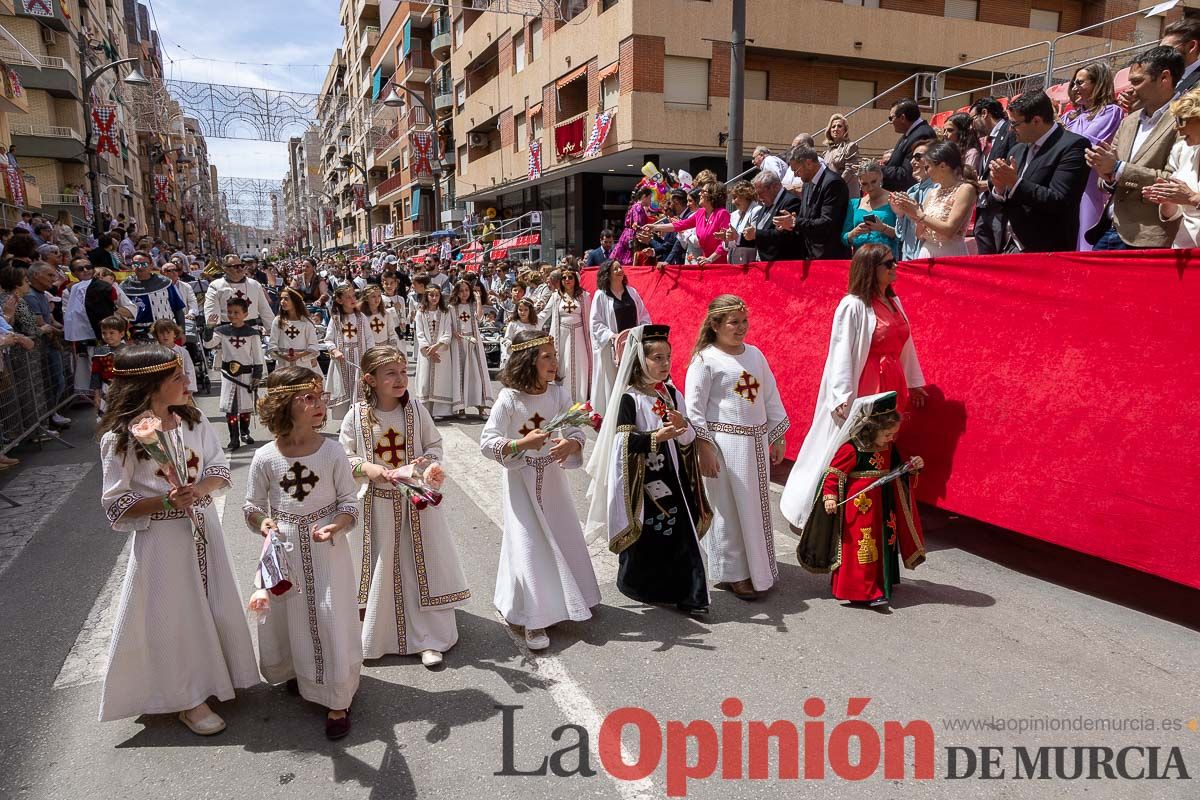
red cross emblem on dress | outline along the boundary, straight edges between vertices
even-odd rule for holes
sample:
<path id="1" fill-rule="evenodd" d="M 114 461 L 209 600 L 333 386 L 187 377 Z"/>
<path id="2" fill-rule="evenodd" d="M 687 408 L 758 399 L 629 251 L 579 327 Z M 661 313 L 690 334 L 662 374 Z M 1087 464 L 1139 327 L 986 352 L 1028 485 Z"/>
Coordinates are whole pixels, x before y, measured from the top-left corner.
<path id="1" fill-rule="evenodd" d="M 299 334 L 299 329 L 294 325 L 290 325 L 284 332 L 289 338 L 296 338 Z"/>
<path id="2" fill-rule="evenodd" d="M 199 473 L 199 457 L 192 449 L 188 448 L 187 453 L 186 468 L 187 474 L 185 482 L 190 483 L 195 481 Z M 155 471 L 156 476 L 164 480 L 169 480 L 162 466 Z"/>
<path id="3" fill-rule="evenodd" d="M 651 409 L 654 415 L 664 419 L 667 412 L 667 406 L 661 398 L 657 398 Z"/>
<path id="4" fill-rule="evenodd" d="M 356 339 L 358 330 L 356 325 L 352 323 L 345 323 L 342 327 L 342 332 L 343 338 L 347 341 L 353 341 Z"/>
<path id="5" fill-rule="evenodd" d="M 234 291 L 234 297 L 235 297 L 244 301 L 248 301 L 248 295 L 246 295 L 240 287 Z"/>
<path id="6" fill-rule="evenodd" d="M 245 345 L 247 341 L 245 338 L 234 336 L 229 339 L 230 344 L 236 349 L 239 349 Z"/>
<path id="7" fill-rule="evenodd" d="M 734 392 L 740 396 L 748 402 L 753 403 L 756 401 L 761 385 L 753 375 L 748 372 L 743 370 L 740 375 L 738 383 L 734 386 Z"/>
<path id="8" fill-rule="evenodd" d="M 318 476 L 307 469 L 305 465 L 297 461 L 292 465 L 279 482 L 280 487 L 297 501 L 302 503 L 307 496 L 311 493 L 320 480 Z"/>
<path id="9" fill-rule="evenodd" d="M 882 452 L 873 453 L 869 463 L 873 466 L 875 470 L 883 470 L 886 465 L 886 458 Z"/>
<path id="10" fill-rule="evenodd" d="M 470 314 L 464 311 L 459 313 L 458 319 L 462 322 L 467 323 L 470 319 Z"/>
<path id="11" fill-rule="evenodd" d="M 383 332 L 385 324 L 380 317 L 373 317 L 370 323 L 370 327 L 375 334 L 379 334 Z"/>
<path id="12" fill-rule="evenodd" d="M 390 426 L 375 446 L 373 452 L 378 459 L 393 468 L 397 468 L 405 464 L 405 447 L 406 443 L 403 435 Z"/>
<path id="13" fill-rule="evenodd" d="M 562 310 L 566 313 L 572 313 L 577 310 L 578 304 L 571 299 L 566 299 L 562 304 Z"/>
<path id="14" fill-rule="evenodd" d="M 535 413 L 519 431 L 523 436 L 528 434 L 534 430 L 540 428 L 541 424 L 546 421 L 540 414 Z"/>

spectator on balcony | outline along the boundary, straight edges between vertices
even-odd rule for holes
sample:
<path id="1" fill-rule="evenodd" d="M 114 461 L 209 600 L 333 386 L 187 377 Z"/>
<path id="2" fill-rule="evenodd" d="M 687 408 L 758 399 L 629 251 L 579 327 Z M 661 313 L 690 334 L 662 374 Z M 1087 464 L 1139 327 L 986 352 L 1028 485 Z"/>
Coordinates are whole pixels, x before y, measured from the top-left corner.
<path id="1" fill-rule="evenodd" d="M 75 234 L 71 217 L 69 212 L 64 209 L 59 211 L 55 223 L 53 227 L 54 243 L 67 248 L 79 244 L 78 236 Z"/>
<path id="2" fill-rule="evenodd" d="M 757 260 L 769 261 L 778 260 L 799 260 L 805 257 L 804 243 L 801 237 L 778 227 L 775 220 L 786 216 L 789 220 L 803 208 L 801 198 L 783 188 L 782 183 L 773 173 L 761 173 L 754 178 L 753 187 L 759 202 L 758 210 L 750 215 L 749 223 L 736 226 L 731 223 L 731 235 L 735 226 L 738 236 L 727 235 L 727 240 L 740 248 L 757 249 Z"/>
<path id="3" fill-rule="evenodd" d="M 1066 130 L 1089 139 L 1090 144 L 1111 143 L 1124 116 L 1123 111 L 1116 103 L 1112 71 L 1106 62 L 1099 61 L 1078 70 L 1073 77 L 1070 87 L 1073 94 L 1073 109 L 1059 120 Z M 1090 251 L 1093 247 L 1086 239 L 1086 233 L 1099 221 L 1107 200 L 1096 181 L 1096 175 L 1089 169 L 1087 184 L 1080 208 L 1079 231 L 1075 250 Z"/>
<path id="4" fill-rule="evenodd" d="M 654 249 L 657 262 L 661 264 L 683 264 L 683 247 L 678 244 L 679 235 L 673 232 L 655 235 L 649 245 Z M 688 192 L 677 188 L 671 190 L 668 195 L 665 212 L 668 218 L 675 219 L 681 219 L 687 217 L 695 210 L 689 207 Z"/>
<path id="5" fill-rule="evenodd" d="M 859 158 L 858 143 L 852 140 L 847 118 L 843 115 L 834 113 L 829 119 L 824 137 L 825 150 L 823 154 L 823 161 L 828 168 L 840 175 L 846 181 L 850 199 L 859 198 L 861 191 L 857 169 Z M 789 188 L 785 180 L 784 187 Z"/>
<path id="6" fill-rule="evenodd" d="M 755 166 L 759 168 L 760 172 L 769 172 L 773 174 L 782 181 L 783 178 L 787 171 L 787 164 L 780 158 L 772 154 L 770 149 L 766 146 L 760 145 L 753 151 L 752 161 Z"/>
<path id="7" fill-rule="evenodd" d="M 21 220 L 14 225 L 15 231 L 22 231 L 29 235 L 33 234 L 32 220 L 33 216 L 31 212 L 27 211 L 23 211 L 21 214 Z"/>
<path id="8" fill-rule="evenodd" d="M 799 196 L 803 188 L 803 182 L 794 172 L 789 164 L 788 168 L 782 179 L 782 185 L 788 191 Z M 812 149 L 816 149 L 815 139 L 812 135 L 805 133 L 800 133 L 793 138 L 791 148 L 793 150 L 798 147 L 806 147 Z"/>
<path id="9" fill-rule="evenodd" d="M 929 178 L 925 157 L 931 141 L 921 141 L 915 148 L 911 159 L 914 176 L 918 182 L 905 193 L 919 206 L 922 205 L 926 196 L 934 187 L 933 181 Z M 905 215 L 897 215 L 895 227 L 900 253 L 899 260 L 906 261 L 917 259 L 922 244 L 917 234 L 917 225 L 914 219 Z M 975 229 L 979 230 L 978 215 Z"/>
<path id="10" fill-rule="evenodd" d="M 1144 52 L 1131 61 L 1129 75 L 1130 86 L 1140 111 L 1128 115 L 1121 123 L 1112 145 L 1097 143 L 1087 150 L 1087 162 L 1097 174 L 1100 188 L 1110 194 L 1110 200 L 1099 222 L 1089 231 L 1087 240 L 1096 250 L 1168 247 L 1174 242 L 1180 220 L 1164 222 L 1160 219 L 1158 205 L 1142 197 L 1142 189 L 1169 175 L 1166 166 L 1177 137 L 1173 118 L 1167 109 L 1184 68 L 1184 58 L 1173 48 L 1160 46 Z"/>
<path id="11" fill-rule="evenodd" d="M 1182 75 L 1175 88 L 1174 98 L 1178 99 L 1196 87 L 1200 81 L 1200 43 L 1200 19 L 1193 17 L 1185 17 L 1164 27 L 1161 45 L 1174 48 L 1184 59 L 1184 67 Z"/>
<path id="12" fill-rule="evenodd" d="M 892 192 L 891 205 L 898 215 L 903 214 L 914 220 L 917 227 L 917 236 L 922 242 L 918 254 L 918 258 L 927 258 L 968 255 L 965 232 L 976 202 L 976 189 L 974 183 L 963 179 L 960 153 L 956 144 L 946 141 L 936 141 L 927 146 L 925 159 L 928 176 L 935 185 L 919 206 L 907 193 Z"/>
<path id="13" fill-rule="evenodd" d="M 936 138 L 930 125 L 921 118 L 919 105 L 912 99 L 902 99 L 893 105 L 889 112 L 889 119 L 895 131 L 900 134 L 900 138 L 892 149 L 883 154 L 880 162 L 883 166 L 884 188 L 893 191 L 905 191 L 915 183 L 911 168 L 911 152 L 918 141 Z"/>
<path id="14" fill-rule="evenodd" d="M 54 236 L 53 226 L 49 222 L 41 221 L 34 225 L 33 230 L 33 238 L 37 246 L 41 246 L 53 242 Z"/>
<path id="15" fill-rule="evenodd" d="M 652 225 L 653 232 L 665 233 L 673 231 L 677 233 L 694 229 L 702 255 L 694 261 L 699 264 L 718 263 L 726 263 L 727 255 L 724 245 L 724 240 L 717 235 L 729 227 L 730 221 L 729 213 L 726 209 L 726 190 L 723 183 L 717 181 L 701 185 L 699 189 L 700 207 L 698 211 L 686 219 Z"/>
<path id="16" fill-rule="evenodd" d="M 596 248 L 588 251 L 586 255 L 585 264 L 589 267 L 597 267 L 602 265 L 606 261 L 612 259 L 612 255 L 615 245 L 614 235 L 612 230 L 606 228 L 600 232 L 600 245 Z"/>
<path id="17" fill-rule="evenodd" d="M 652 188 L 644 186 L 634 191 L 629 208 L 624 219 L 624 226 L 621 235 L 611 253 L 611 258 L 624 266 L 634 264 L 634 254 L 644 246 L 637 241 L 637 234 L 653 221 L 654 213 L 652 207 L 654 196 Z M 589 254 L 589 262 L 596 253 Z"/>
<path id="18" fill-rule="evenodd" d="M 896 223 L 898 218 L 889 203 L 889 194 L 882 186 L 882 168 L 876 163 L 866 163 L 860 170 L 860 180 L 863 193 L 861 197 L 850 199 L 844 223 L 842 241 L 853 251 L 867 244 L 881 244 L 890 248 L 894 255 L 898 254 Z"/>
<path id="19" fill-rule="evenodd" d="M 1200 175 L 1197 170 L 1200 157 L 1200 89 L 1194 89 L 1170 103 L 1170 112 L 1175 118 L 1178 137 L 1167 166 L 1171 173 L 1169 177 L 1161 178 L 1142 190 L 1145 199 L 1159 206 L 1160 219 L 1164 221 L 1178 221 L 1180 226 L 1172 247 L 1183 249 L 1200 247 Z"/>
<path id="20" fill-rule="evenodd" d="M 837 259 L 849 257 L 849 250 L 840 237 L 849 201 L 847 185 L 841 176 L 826 167 L 813 148 L 797 146 L 789 152 L 788 159 L 794 173 L 804 184 L 800 199 L 800 208 L 793 214 L 781 214 L 773 219 L 774 229 L 760 235 L 753 227 L 742 235 L 747 243 L 755 241 L 761 252 L 764 241 L 771 243 L 795 236 L 802 242 L 801 251 L 806 259 Z"/>
<path id="21" fill-rule="evenodd" d="M 6 246 L 4 252 L 4 264 L 27 268 L 37 259 L 37 244 L 32 236 L 23 233 L 13 234 Z"/>
<path id="22" fill-rule="evenodd" d="M 743 230 L 752 224 L 762 209 L 755 186 L 750 181 L 738 180 L 729 187 L 729 196 L 734 209 L 731 213 L 730 227 L 724 236 L 729 253 L 728 260 L 732 263 L 746 263 L 759 260 L 756 247 L 743 248 L 738 245 L 738 240 Z M 760 173 L 760 177 L 766 178 L 766 173 Z"/>
<path id="23" fill-rule="evenodd" d="M 961 154 L 964 173 L 972 181 L 978 180 L 981 157 L 980 139 L 975 130 L 974 122 L 970 115 L 964 112 L 958 112 L 953 114 L 945 120 L 939 133 L 941 139 L 954 142 L 958 147 Z"/>

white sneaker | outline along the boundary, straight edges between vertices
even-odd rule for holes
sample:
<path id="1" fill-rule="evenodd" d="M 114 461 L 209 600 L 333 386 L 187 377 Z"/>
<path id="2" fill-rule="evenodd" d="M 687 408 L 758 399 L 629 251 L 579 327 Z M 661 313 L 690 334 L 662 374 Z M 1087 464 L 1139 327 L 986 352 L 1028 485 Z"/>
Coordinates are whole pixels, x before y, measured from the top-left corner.
<path id="1" fill-rule="evenodd" d="M 50 417 L 51 423 L 57 426 L 68 427 L 72 424 L 72 420 L 60 414 L 56 413 Z"/>
<path id="2" fill-rule="evenodd" d="M 433 650 L 425 650 L 421 652 L 421 663 L 427 668 L 432 668 L 443 664 L 443 657 L 440 652 Z"/>
<path id="3" fill-rule="evenodd" d="M 550 640 L 545 629 L 526 629 L 525 634 L 525 640 L 528 648 L 532 651 L 538 651 L 547 649 L 550 645 Z"/>

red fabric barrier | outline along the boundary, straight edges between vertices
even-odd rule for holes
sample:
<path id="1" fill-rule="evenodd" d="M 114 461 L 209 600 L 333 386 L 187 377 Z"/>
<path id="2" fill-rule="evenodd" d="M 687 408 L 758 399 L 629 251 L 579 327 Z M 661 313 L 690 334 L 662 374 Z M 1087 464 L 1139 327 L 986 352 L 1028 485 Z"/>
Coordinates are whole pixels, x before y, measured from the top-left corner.
<path id="1" fill-rule="evenodd" d="M 906 453 L 923 455 L 928 466 L 918 485 L 921 500 L 949 510 L 1200 589 L 1200 550 L 1191 505 L 1200 498 L 1200 472 L 1191 449 L 1200 429 L 1200 385 L 1194 360 L 1200 349 L 1200 274 L 1189 251 L 971 257 L 901 264 L 896 289 L 908 311 L 931 402 L 907 420 L 901 438 Z M 741 295 L 751 308 L 749 341 L 763 349 L 776 375 L 791 422 L 787 453 L 794 458 L 810 424 L 828 346 L 833 311 L 847 288 L 848 262 L 792 262 L 748 266 L 625 268 L 657 323 L 672 325 L 676 380 L 682 382 L 707 302 L 725 292 Z"/>

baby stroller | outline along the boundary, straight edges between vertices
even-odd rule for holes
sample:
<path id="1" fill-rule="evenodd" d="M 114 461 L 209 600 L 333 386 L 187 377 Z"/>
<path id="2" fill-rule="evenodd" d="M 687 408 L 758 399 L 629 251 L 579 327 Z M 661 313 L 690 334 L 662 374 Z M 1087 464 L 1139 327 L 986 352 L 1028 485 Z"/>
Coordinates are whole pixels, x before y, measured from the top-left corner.
<path id="1" fill-rule="evenodd" d="M 197 319 L 185 318 L 185 347 L 194 365 L 198 390 L 206 394 L 211 392 L 212 384 L 210 376 L 207 355 L 201 344 L 203 333 L 203 327 Z"/>

